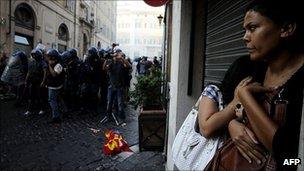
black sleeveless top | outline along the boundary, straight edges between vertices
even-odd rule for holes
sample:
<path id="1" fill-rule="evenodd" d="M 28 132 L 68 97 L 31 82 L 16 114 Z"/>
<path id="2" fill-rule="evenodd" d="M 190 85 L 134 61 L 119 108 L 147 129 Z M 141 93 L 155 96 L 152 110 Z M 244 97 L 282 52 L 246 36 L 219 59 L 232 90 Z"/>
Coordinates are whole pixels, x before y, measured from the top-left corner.
<path id="1" fill-rule="evenodd" d="M 277 160 L 278 166 L 283 166 L 284 159 L 293 159 L 297 158 L 298 154 L 298 150 L 300 133 L 301 120 L 303 103 L 304 71 L 304 65 L 282 86 L 283 91 L 282 92 L 282 98 L 288 101 L 286 113 L 285 122 L 282 126 L 279 127 L 274 136 L 273 141 L 273 152 L 274 156 Z"/>
<path id="2" fill-rule="evenodd" d="M 276 102 L 281 101 L 287 102 L 285 110 L 285 114 L 279 119 L 281 121 L 276 121 L 277 117 L 274 120 L 279 126 L 273 138 L 272 145 L 272 155 L 275 159 L 277 164 L 278 170 L 296 170 L 296 166 L 291 166 L 283 165 L 285 159 L 294 159 L 298 157 L 298 152 L 300 132 L 303 102 L 304 72 L 304 66 L 302 66 L 285 84 L 278 88 L 278 93 L 270 101 L 271 106 L 269 110 L 270 112 L 270 117 L 273 118 L 274 109 L 278 107 Z M 263 82 L 266 71 L 266 67 L 260 69 L 257 73 L 256 78 L 259 82 Z M 277 95 L 280 94 L 280 97 Z"/>

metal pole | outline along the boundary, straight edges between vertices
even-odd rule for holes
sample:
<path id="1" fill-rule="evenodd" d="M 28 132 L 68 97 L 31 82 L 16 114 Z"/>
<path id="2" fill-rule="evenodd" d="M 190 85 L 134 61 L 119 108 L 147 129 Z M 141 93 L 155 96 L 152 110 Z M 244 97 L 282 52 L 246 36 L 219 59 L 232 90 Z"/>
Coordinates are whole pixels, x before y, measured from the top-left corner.
<path id="1" fill-rule="evenodd" d="M 9 33 L 8 31 L 7 35 L 11 34 L 11 10 L 12 4 L 12 0 L 10 0 L 9 3 L 9 16 L 8 14 L 9 20 Z"/>

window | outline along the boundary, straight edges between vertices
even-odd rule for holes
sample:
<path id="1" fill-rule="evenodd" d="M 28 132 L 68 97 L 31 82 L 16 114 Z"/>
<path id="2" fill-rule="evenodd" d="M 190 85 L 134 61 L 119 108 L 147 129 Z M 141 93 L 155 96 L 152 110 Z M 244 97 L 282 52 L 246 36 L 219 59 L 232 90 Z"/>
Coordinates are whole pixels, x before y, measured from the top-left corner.
<path id="1" fill-rule="evenodd" d="M 15 43 L 26 45 L 30 45 L 30 44 L 29 40 L 25 37 L 17 35 L 15 35 Z"/>
<path id="2" fill-rule="evenodd" d="M 86 52 L 88 48 L 87 48 L 89 43 L 88 40 L 87 36 L 85 35 L 87 34 L 83 34 L 83 53 L 87 53 Z"/>
<path id="3" fill-rule="evenodd" d="M 21 4 L 17 6 L 14 14 L 15 16 L 15 21 L 17 26 L 25 27 L 25 28 L 29 29 L 34 30 L 35 22 L 34 17 L 34 13 L 31 7 L 28 5 L 24 3 Z"/>
<path id="4" fill-rule="evenodd" d="M 88 8 L 84 8 L 84 12 L 85 20 L 88 21 L 89 21 L 89 13 Z"/>
<path id="5" fill-rule="evenodd" d="M 75 2 L 75 0 L 67 0 L 67 9 L 73 12 L 74 12 Z"/>
<path id="6" fill-rule="evenodd" d="M 66 45 L 58 44 L 58 50 L 61 54 L 62 53 L 67 50 L 67 46 Z"/>
<path id="7" fill-rule="evenodd" d="M 64 41 L 68 41 L 69 36 L 68 33 L 68 29 L 66 25 L 65 24 L 61 24 L 59 27 L 58 32 L 58 37 L 59 39 Z"/>
<path id="8" fill-rule="evenodd" d="M 135 28 L 140 28 L 140 23 L 135 23 Z"/>
<path id="9" fill-rule="evenodd" d="M 138 51 L 135 51 L 134 54 L 135 58 L 136 57 L 140 56 Z"/>
<path id="10" fill-rule="evenodd" d="M 97 18 L 97 27 L 99 28 L 103 28 L 102 25 L 101 19 L 99 18 Z"/>

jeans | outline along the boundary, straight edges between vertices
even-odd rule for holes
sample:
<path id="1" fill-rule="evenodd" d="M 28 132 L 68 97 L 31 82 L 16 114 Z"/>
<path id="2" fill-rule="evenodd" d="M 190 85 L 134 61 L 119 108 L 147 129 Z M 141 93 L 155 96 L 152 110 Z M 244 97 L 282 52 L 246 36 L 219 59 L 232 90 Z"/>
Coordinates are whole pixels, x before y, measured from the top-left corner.
<path id="1" fill-rule="evenodd" d="M 124 111 L 123 94 L 123 87 L 114 87 L 111 85 L 109 85 L 108 89 L 107 100 L 108 98 L 107 107 L 107 114 L 110 115 L 112 111 L 113 106 L 114 105 L 112 104 L 117 102 L 118 112 L 118 117 L 123 120 L 127 119 L 126 118 Z M 117 112 L 117 109 L 116 110 Z"/>
<path id="2" fill-rule="evenodd" d="M 49 103 L 51 107 L 52 112 L 52 116 L 53 118 L 57 118 L 61 116 L 60 115 L 59 104 L 61 103 L 62 110 L 65 112 L 67 111 L 67 109 L 63 100 L 60 96 L 60 93 L 61 89 L 48 89 L 48 97 Z"/>

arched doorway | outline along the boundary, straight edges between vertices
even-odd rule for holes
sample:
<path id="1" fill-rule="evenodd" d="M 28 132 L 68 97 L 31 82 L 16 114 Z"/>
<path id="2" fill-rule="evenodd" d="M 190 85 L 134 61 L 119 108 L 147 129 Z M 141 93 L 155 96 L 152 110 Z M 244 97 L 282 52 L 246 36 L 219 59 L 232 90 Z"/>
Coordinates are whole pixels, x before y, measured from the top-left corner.
<path id="1" fill-rule="evenodd" d="M 67 50 L 67 43 L 69 39 L 69 34 L 68 27 L 63 23 L 59 26 L 58 31 L 58 37 L 59 41 L 58 46 L 58 51 L 62 53 L 63 52 Z"/>
<path id="2" fill-rule="evenodd" d="M 34 34 L 35 26 L 35 14 L 33 10 L 29 5 L 25 3 L 20 3 L 16 8 L 14 13 L 15 21 L 15 27 L 14 46 L 14 52 L 21 50 L 25 52 L 28 56 L 33 47 Z"/>

